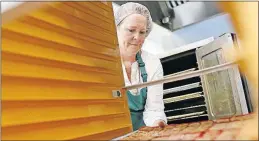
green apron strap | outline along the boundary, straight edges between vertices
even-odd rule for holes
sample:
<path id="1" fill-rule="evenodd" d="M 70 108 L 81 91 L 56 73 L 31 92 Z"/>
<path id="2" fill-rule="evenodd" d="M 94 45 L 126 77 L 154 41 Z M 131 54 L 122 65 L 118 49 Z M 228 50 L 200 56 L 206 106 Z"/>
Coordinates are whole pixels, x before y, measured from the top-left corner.
<path id="1" fill-rule="evenodd" d="M 128 100 L 128 104 L 130 109 L 132 125 L 133 125 L 133 129 L 134 131 L 139 129 L 140 127 L 145 126 L 145 124 L 143 118 L 143 114 L 145 106 L 147 95 L 147 87 L 141 89 L 139 94 L 137 95 L 132 95 L 130 91 L 127 91 Z M 136 60 L 138 63 L 138 64 L 143 82 L 147 82 L 147 76 L 148 76 L 146 72 L 145 65 L 145 64 L 142 59 L 139 52 L 138 54 L 137 52 L 136 56 Z"/>
<path id="2" fill-rule="evenodd" d="M 140 54 L 139 51 L 136 55 L 136 59 L 138 63 L 141 73 L 141 76 L 143 80 L 143 82 L 147 82 L 147 78 L 148 76 L 146 72 L 145 65 L 145 64 L 142 59 Z M 145 89 L 147 89 L 146 86 Z"/>

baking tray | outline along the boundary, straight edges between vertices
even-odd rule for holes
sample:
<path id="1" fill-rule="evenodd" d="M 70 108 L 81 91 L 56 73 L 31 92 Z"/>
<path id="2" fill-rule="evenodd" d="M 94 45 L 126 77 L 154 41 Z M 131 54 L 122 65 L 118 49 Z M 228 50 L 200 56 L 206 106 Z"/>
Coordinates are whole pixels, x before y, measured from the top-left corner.
<path id="1" fill-rule="evenodd" d="M 111 141 L 117 141 L 129 136 L 139 131 L 137 130 L 132 132 L 131 132 L 125 135 L 112 139 Z"/>
<path id="2" fill-rule="evenodd" d="M 167 117 L 168 120 L 171 121 L 173 120 L 185 118 L 193 116 L 198 116 L 203 114 L 207 112 L 205 111 L 200 111 L 202 112 L 197 112 L 185 114 L 174 116 Z"/>
<path id="3" fill-rule="evenodd" d="M 201 82 L 198 82 L 194 83 L 181 86 L 168 89 L 164 90 L 163 93 L 164 95 L 177 92 L 183 91 L 195 88 L 201 87 Z"/>
<path id="4" fill-rule="evenodd" d="M 194 92 L 196 93 L 192 93 L 179 96 L 168 98 L 164 99 L 164 103 L 166 104 L 175 102 L 182 101 L 189 99 L 198 98 L 199 97 L 203 97 L 203 95 L 200 95 L 204 92 Z"/>
<path id="5" fill-rule="evenodd" d="M 174 109 L 170 110 L 166 110 L 165 113 L 171 112 L 175 111 L 184 110 L 195 108 L 203 107 L 207 105 L 194 105 L 196 106 L 191 106 L 187 107 Z"/>
<path id="6" fill-rule="evenodd" d="M 194 71 L 198 69 L 199 68 L 192 68 L 190 69 L 189 69 L 182 71 L 171 74 L 163 76 L 165 77 L 163 78 L 171 77 L 172 76 L 181 74 Z"/>

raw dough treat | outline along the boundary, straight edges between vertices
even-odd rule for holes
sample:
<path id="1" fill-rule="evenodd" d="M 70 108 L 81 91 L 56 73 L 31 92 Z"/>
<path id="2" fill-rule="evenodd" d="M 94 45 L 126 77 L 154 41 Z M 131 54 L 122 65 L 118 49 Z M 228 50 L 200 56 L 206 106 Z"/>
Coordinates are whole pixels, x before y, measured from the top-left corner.
<path id="1" fill-rule="evenodd" d="M 157 131 L 153 130 L 149 132 L 140 131 L 141 135 L 144 136 L 149 136 L 150 138 L 154 138 L 162 135 L 159 134 L 159 130 L 157 128 Z M 162 130 L 162 129 L 161 128 L 161 130 Z"/>
<path id="2" fill-rule="evenodd" d="M 183 130 L 179 133 L 185 134 L 188 133 L 197 133 L 198 131 L 197 130 L 201 124 L 198 122 L 196 123 L 191 123 L 187 126 L 189 127 L 187 127 Z"/>
<path id="3" fill-rule="evenodd" d="M 147 131 L 143 131 L 142 129 L 142 132 L 144 132 L 148 133 L 149 136 L 156 137 L 161 136 L 163 132 L 160 133 L 160 131 L 163 131 L 165 129 L 158 127 L 151 127 L 154 129 Z"/>
<path id="4" fill-rule="evenodd" d="M 221 134 L 215 139 L 217 140 L 232 140 L 236 139 L 237 136 L 240 130 L 241 129 L 226 129 L 228 130 L 223 130 Z"/>
<path id="5" fill-rule="evenodd" d="M 234 117 L 216 120 L 217 121 L 206 121 L 190 123 L 180 124 L 174 124 L 165 126 L 165 128 L 155 127 L 143 127 L 136 132 L 132 134 L 128 137 L 126 137 L 122 140 L 216 140 L 214 139 L 221 140 L 227 140 L 240 139 L 241 130 L 247 123 L 249 121 L 252 119 L 252 115 L 243 115 L 245 116 Z"/>
<path id="6" fill-rule="evenodd" d="M 217 123 L 225 123 L 230 122 L 230 119 L 228 118 L 221 118 L 223 119 L 218 119 L 213 122 Z"/>
<path id="7" fill-rule="evenodd" d="M 206 132 L 201 136 L 195 139 L 198 140 L 213 140 L 222 133 L 221 132 L 220 130 L 209 130 Z"/>
<path id="8" fill-rule="evenodd" d="M 208 130 L 222 130 L 226 128 L 227 123 L 216 123 Z"/>
<path id="9" fill-rule="evenodd" d="M 176 127 L 176 125 L 175 124 L 172 124 L 165 126 L 164 130 L 165 129 L 171 129 Z"/>
<path id="10" fill-rule="evenodd" d="M 243 120 L 243 116 L 234 116 L 230 118 L 230 121 L 242 121 Z"/>
<path id="11" fill-rule="evenodd" d="M 213 126 L 213 122 L 211 121 L 207 121 L 205 122 L 200 122 L 201 124 L 197 130 L 198 131 L 200 132 L 205 131 L 212 127 Z"/>
<path id="12" fill-rule="evenodd" d="M 155 131 L 158 132 L 164 129 L 164 128 L 157 127 L 153 127 L 153 130 L 151 131 Z"/>
<path id="13" fill-rule="evenodd" d="M 141 131 L 152 131 L 153 129 L 153 127 L 152 127 L 144 126 L 146 127 L 142 127 L 138 130 Z"/>
<path id="14" fill-rule="evenodd" d="M 200 122 L 192 122 L 194 123 L 190 123 L 189 122 L 188 127 L 196 127 L 200 126 Z"/>
<path id="15" fill-rule="evenodd" d="M 242 117 L 246 120 L 248 120 L 253 119 L 257 116 L 253 113 L 251 114 L 247 114 L 244 116 Z"/>
<path id="16" fill-rule="evenodd" d="M 172 134 L 177 134 L 173 132 L 175 131 L 173 130 L 175 129 L 171 128 L 172 129 L 168 128 L 166 129 L 165 129 L 159 132 L 159 135 L 164 136 L 168 136 L 168 137 Z M 177 131 L 177 133 L 178 133 L 178 132 Z"/>
<path id="17" fill-rule="evenodd" d="M 188 126 L 190 124 L 186 123 L 182 123 L 184 124 L 175 124 L 175 126 L 173 127 L 178 128 L 184 128 Z"/>
<path id="18" fill-rule="evenodd" d="M 184 134 L 177 134 L 175 135 L 171 135 L 169 138 L 169 140 L 182 140 L 184 136 Z"/>
<path id="19" fill-rule="evenodd" d="M 156 137 L 161 136 L 161 133 L 158 131 L 150 131 L 149 133 L 148 131 L 148 136 Z"/>
<path id="20" fill-rule="evenodd" d="M 172 129 L 168 129 L 170 130 L 167 130 L 160 132 L 159 136 L 160 135 L 164 137 L 167 136 L 165 137 L 170 137 L 168 136 L 172 135 Z"/>
<path id="21" fill-rule="evenodd" d="M 244 124 L 244 121 L 235 121 L 227 123 L 226 124 L 225 130 L 226 129 L 238 128 L 242 128 Z"/>
<path id="22" fill-rule="evenodd" d="M 181 131 L 186 127 L 181 127 L 177 128 L 173 128 L 171 134 L 177 134 L 181 132 L 179 131 Z"/>
<path id="23" fill-rule="evenodd" d="M 139 132 L 139 131 L 129 136 L 122 139 L 123 140 L 150 140 L 155 137 L 151 136 L 150 136 L 148 132 Z"/>
<path id="24" fill-rule="evenodd" d="M 201 133 L 196 133 L 192 134 L 184 134 L 184 137 L 183 135 L 182 140 L 193 140 L 200 136 Z"/>
<path id="25" fill-rule="evenodd" d="M 188 124 L 186 122 L 185 124 L 181 124 L 175 125 L 175 126 L 174 130 L 181 131 L 187 127 L 188 127 Z"/>
<path id="26" fill-rule="evenodd" d="M 182 134 L 181 131 L 185 129 L 182 128 L 174 128 L 171 133 L 172 134 Z"/>
<path id="27" fill-rule="evenodd" d="M 230 121 L 235 121 L 246 120 L 253 119 L 254 118 L 254 114 L 250 114 L 248 115 L 239 116 L 235 116 L 231 118 L 230 117 Z"/>
<path id="28" fill-rule="evenodd" d="M 189 125 L 187 124 L 176 124 L 172 126 L 170 124 L 169 126 L 171 127 L 167 127 L 167 125 L 164 129 L 165 133 L 164 131 L 161 135 L 165 135 L 165 136 L 169 134 L 172 135 L 173 133 L 173 135 L 177 134 Z"/>
<path id="29" fill-rule="evenodd" d="M 161 140 L 159 141 L 164 140 L 169 140 L 169 136 L 158 136 L 160 137 L 156 137 L 151 140 Z"/>

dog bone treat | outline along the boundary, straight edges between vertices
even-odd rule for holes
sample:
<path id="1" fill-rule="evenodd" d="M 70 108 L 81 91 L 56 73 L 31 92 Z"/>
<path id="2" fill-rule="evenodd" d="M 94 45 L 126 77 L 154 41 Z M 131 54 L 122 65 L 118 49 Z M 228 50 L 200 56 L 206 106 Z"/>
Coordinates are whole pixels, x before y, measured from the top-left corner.
<path id="1" fill-rule="evenodd" d="M 157 127 L 141 127 L 138 131 L 134 133 L 129 135 L 128 137 L 125 137 L 121 140 L 238 140 L 238 136 L 241 132 L 242 127 L 249 121 L 253 119 L 253 115 L 244 115 L 242 116 L 241 116 L 226 118 L 210 121 L 205 121 L 188 123 L 178 124 L 173 124 L 167 125 L 163 128 Z"/>

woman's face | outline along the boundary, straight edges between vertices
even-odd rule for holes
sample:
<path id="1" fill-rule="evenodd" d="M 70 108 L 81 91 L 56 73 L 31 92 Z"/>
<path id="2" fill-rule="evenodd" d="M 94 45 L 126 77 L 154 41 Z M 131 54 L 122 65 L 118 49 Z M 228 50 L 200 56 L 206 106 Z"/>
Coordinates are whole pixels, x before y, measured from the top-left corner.
<path id="1" fill-rule="evenodd" d="M 146 30 L 147 21 L 145 17 L 139 14 L 132 14 L 123 20 L 121 24 L 119 25 L 117 30 L 119 46 L 130 55 L 131 54 L 136 54 L 141 48 L 143 44 L 146 37 Z"/>

